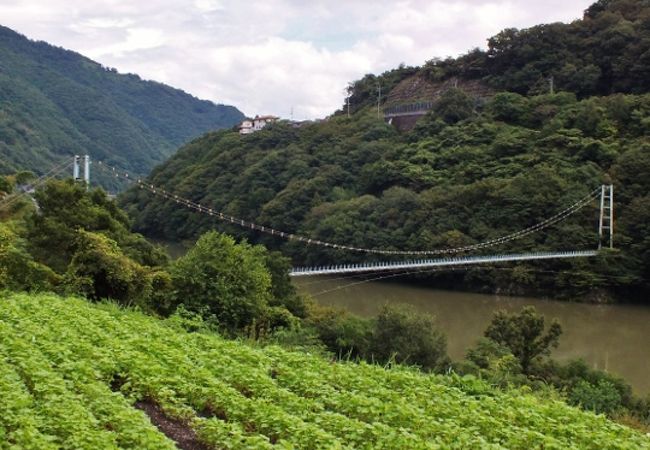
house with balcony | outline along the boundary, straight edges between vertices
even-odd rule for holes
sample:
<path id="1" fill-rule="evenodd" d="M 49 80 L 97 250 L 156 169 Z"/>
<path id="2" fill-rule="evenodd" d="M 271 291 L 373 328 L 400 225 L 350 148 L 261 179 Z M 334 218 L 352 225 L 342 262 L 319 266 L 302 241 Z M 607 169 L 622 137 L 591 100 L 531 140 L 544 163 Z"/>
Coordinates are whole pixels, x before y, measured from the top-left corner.
<path id="1" fill-rule="evenodd" d="M 265 115 L 261 116 L 257 115 L 252 119 L 246 119 L 240 124 L 239 129 L 239 133 L 242 135 L 251 134 L 255 132 L 259 131 L 264 128 L 268 124 L 277 122 L 279 119 L 279 117 L 271 115 Z"/>

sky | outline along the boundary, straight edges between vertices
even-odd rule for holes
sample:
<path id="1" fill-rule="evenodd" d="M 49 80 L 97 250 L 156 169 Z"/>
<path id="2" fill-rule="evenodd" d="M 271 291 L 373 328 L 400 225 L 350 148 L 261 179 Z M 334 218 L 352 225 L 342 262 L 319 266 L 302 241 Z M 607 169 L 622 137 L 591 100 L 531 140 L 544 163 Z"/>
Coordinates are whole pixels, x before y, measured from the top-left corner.
<path id="1" fill-rule="evenodd" d="M 0 0 L 0 23 L 31 38 L 76 51 L 108 67 L 174 86 L 201 98 L 236 106 L 247 115 L 270 114 L 298 120 L 325 117 L 343 105 L 346 85 L 368 73 L 380 73 L 400 65 L 420 65 L 435 57 L 457 56 L 475 47 L 485 48 L 487 39 L 507 27 L 525 28 L 538 24 L 579 19 L 593 0 L 347 0 L 126 0 Z"/>

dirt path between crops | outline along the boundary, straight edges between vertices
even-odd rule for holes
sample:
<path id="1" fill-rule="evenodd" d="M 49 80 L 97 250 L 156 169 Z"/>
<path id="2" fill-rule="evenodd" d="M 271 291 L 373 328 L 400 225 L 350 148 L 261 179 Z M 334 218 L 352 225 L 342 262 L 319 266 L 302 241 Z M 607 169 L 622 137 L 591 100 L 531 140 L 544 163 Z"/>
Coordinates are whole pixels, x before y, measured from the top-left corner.
<path id="1" fill-rule="evenodd" d="M 152 422 L 165 436 L 174 441 L 180 450 L 210 450 L 210 447 L 200 441 L 197 436 L 195 431 L 190 428 L 185 422 L 168 417 L 157 404 L 149 400 L 142 400 L 135 403 L 135 407 L 145 412 Z"/>

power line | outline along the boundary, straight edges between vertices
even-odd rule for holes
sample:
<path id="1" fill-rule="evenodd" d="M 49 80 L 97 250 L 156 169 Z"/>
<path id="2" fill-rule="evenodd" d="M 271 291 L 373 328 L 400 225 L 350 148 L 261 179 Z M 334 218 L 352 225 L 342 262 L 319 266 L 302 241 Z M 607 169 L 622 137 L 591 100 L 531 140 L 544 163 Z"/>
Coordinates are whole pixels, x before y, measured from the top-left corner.
<path id="1" fill-rule="evenodd" d="M 72 165 L 72 161 L 67 160 L 55 166 L 46 173 L 30 184 L 31 189 L 35 189 L 70 167 Z M 24 196 L 28 195 L 28 191 L 24 191 L 24 192 L 6 197 L 0 201 L 0 206 L 5 208 L 11 205 Z"/>

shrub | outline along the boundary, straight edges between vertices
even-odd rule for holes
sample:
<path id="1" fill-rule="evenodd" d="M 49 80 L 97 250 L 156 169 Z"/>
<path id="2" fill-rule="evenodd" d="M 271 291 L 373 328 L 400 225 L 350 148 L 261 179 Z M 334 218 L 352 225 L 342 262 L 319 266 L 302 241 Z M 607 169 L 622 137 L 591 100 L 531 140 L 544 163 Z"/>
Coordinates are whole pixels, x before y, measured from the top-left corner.
<path id="1" fill-rule="evenodd" d="M 568 396 L 570 403 L 581 406 L 585 409 L 600 413 L 611 414 L 621 408 L 621 397 L 614 384 L 606 380 L 599 380 L 596 384 L 592 384 L 584 380 L 580 380 L 570 392 Z"/>
<path id="2" fill-rule="evenodd" d="M 47 267 L 33 260 L 30 254 L 25 249 L 26 244 L 17 234 L 8 223 L 0 223 L 0 289 L 23 290 L 28 291 L 51 290 L 60 282 L 60 277 Z"/>
<path id="3" fill-rule="evenodd" d="M 307 326 L 312 327 L 327 349 L 336 355 L 357 358 L 368 358 L 373 334 L 373 324 L 371 320 L 358 317 L 350 314 L 343 310 L 334 308 L 315 305 L 310 305 L 309 314 L 306 322 Z"/>
<path id="4" fill-rule="evenodd" d="M 263 247 L 251 245 L 245 242 L 237 244 L 231 237 L 212 231 L 203 234 L 186 255 L 178 259 L 171 267 L 173 287 L 173 306 L 184 304 L 188 310 L 198 312 L 204 311 L 215 316 L 223 330 L 232 333 L 247 327 L 262 317 L 271 295 L 271 277 L 265 264 Z"/>
<path id="5" fill-rule="evenodd" d="M 446 353 L 446 337 L 437 328 L 434 318 L 429 315 L 421 313 L 409 305 L 387 305 L 383 306 L 375 322 L 375 328 L 372 339 L 371 352 L 376 361 L 386 363 L 390 361 L 407 364 L 415 364 L 426 370 L 442 371 L 450 363 Z"/>
<path id="6" fill-rule="evenodd" d="M 152 275 L 147 267 L 141 265 L 124 255 L 116 242 L 102 234 L 79 230 L 72 248 L 76 249 L 64 277 L 64 282 L 68 291 L 84 295 L 93 300 L 112 299 L 123 305 L 136 305 L 145 309 L 150 309 L 149 301 L 152 291 Z"/>

